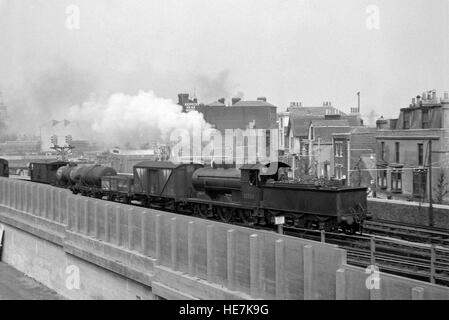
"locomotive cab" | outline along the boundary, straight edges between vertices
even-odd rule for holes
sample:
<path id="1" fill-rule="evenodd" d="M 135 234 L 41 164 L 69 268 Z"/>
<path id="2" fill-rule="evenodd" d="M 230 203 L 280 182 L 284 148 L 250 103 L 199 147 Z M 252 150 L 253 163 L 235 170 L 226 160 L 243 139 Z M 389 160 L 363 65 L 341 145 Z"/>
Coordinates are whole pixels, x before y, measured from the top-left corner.
<path id="1" fill-rule="evenodd" d="M 241 172 L 241 182 L 242 202 L 252 202 L 258 205 L 263 199 L 263 194 L 261 186 L 271 182 L 276 182 L 285 180 L 286 176 L 286 169 L 291 167 L 283 162 L 272 162 L 265 165 L 260 164 L 250 165 L 245 165 L 240 168 Z"/>

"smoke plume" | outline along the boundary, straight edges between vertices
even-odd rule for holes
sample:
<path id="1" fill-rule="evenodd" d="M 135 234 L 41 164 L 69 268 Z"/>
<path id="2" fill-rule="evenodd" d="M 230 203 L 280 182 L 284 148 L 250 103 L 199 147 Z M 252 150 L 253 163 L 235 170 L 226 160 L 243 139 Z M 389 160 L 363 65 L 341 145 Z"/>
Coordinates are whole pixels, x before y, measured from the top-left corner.
<path id="1" fill-rule="evenodd" d="M 76 105 L 70 108 L 68 119 L 78 131 L 77 135 L 85 139 L 101 142 L 104 147 L 125 146 L 138 147 L 146 143 L 154 141 L 167 141 L 174 129 L 191 131 L 199 128 L 203 131 L 211 129 L 205 121 L 203 115 L 195 111 L 187 113 L 182 113 L 182 107 L 176 104 L 171 100 L 158 97 L 151 91 L 146 92 L 141 91 L 133 96 L 120 93 L 114 94 L 104 101 L 93 98 L 81 105 Z"/>

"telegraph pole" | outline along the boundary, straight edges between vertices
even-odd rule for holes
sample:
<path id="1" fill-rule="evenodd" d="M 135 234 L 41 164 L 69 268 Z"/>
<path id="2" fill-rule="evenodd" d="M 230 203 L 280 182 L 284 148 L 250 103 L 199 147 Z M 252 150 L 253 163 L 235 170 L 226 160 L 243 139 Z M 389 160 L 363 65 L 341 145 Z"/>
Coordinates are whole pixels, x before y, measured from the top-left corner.
<path id="1" fill-rule="evenodd" d="M 433 140 L 429 139 L 429 160 L 428 158 L 429 164 L 429 223 L 430 227 L 433 227 L 434 223 L 433 210 L 433 204 L 432 185 L 432 141 Z"/>

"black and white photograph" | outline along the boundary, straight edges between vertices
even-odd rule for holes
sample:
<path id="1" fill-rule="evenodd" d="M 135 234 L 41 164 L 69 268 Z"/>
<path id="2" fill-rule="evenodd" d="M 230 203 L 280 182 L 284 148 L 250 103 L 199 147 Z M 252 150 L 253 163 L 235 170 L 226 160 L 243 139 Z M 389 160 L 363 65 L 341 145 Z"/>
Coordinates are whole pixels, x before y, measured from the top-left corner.
<path id="1" fill-rule="evenodd" d="M 449 300 L 449 0 L 0 0 L 0 300 L 154 300 L 148 308 L 161 306 L 176 319 L 267 319 L 281 309 L 305 309 L 310 301 L 363 300 Z M 313 310 L 337 308 L 314 305 Z M 164 300 L 178 300 L 168 306 Z"/>

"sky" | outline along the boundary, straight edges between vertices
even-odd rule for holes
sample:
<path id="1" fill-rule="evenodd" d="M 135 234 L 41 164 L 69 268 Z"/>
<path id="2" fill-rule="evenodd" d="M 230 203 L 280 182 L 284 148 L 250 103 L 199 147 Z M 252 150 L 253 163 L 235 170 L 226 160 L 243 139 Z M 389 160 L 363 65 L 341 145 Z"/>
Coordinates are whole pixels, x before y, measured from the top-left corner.
<path id="1" fill-rule="evenodd" d="M 373 109 L 379 116 L 396 117 L 400 108 L 407 107 L 412 97 L 435 88 L 440 95 L 449 90 L 449 14 L 447 0 L 196 0 L 0 0 L 0 89 L 12 115 L 15 129 L 34 130 L 42 123 L 56 117 L 62 117 L 74 105 L 79 105 L 94 97 L 107 97 L 115 93 L 135 95 L 141 90 L 154 92 L 156 96 L 176 101 L 179 92 L 194 93 L 205 104 L 223 97 L 241 96 L 249 100 L 264 96 L 282 111 L 293 101 L 299 101 L 308 106 L 321 105 L 324 100 L 345 111 L 357 104 L 357 92 L 361 91 L 362 113 L 368 114 Z M 79 28 L 67 28 L 67 23 L 74 15 L 69 6 L 79 7 Z"/>

